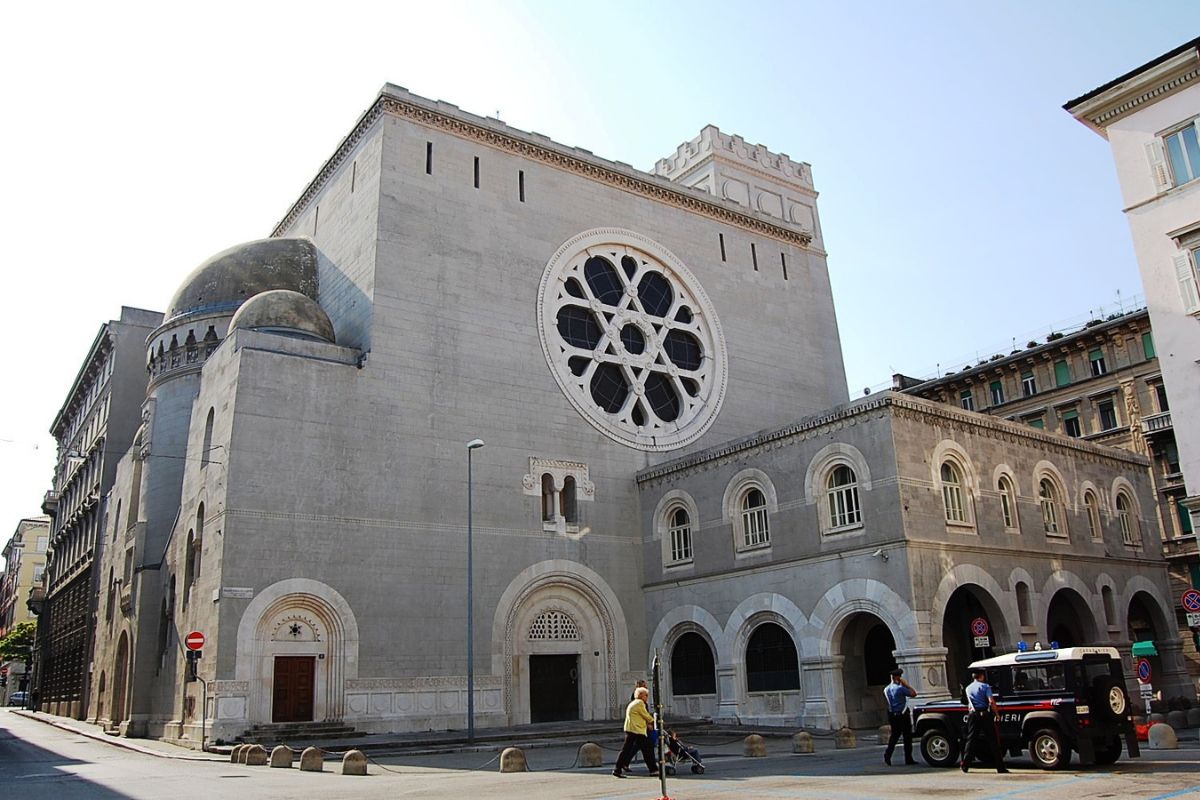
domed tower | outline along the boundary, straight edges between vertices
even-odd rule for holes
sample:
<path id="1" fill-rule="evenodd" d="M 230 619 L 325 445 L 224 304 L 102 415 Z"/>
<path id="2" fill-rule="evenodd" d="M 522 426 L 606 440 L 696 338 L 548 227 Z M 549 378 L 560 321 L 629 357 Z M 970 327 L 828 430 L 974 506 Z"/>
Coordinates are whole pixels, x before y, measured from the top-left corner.
<path id="1" fill-rule="evenodd" d="M 240 244 L 208 258 L 185 279 L 169 303 L 163 322 L 147 339 L 147 367 L 150 379 L 142 412 L 142 426 L 134 440 L 134 485 L 139 487 L 139 520 L 143 525 L 138 544 L 139 579 L 135 582 L 137 631 L 133 648 L 133 687 L 144 687 L 131 697 L 129 735 L 144 735 L 147 722 L 173 701 L 176 687 L 160 685 L 154 679 L 165 651 L 162 640 L 174 611 L 176 580 L 164 558 L 182 502 L 181 491 L 189 454 L 188 445 L 194 404 L 200 392 L 202 367 L 226 336 L 244 304 L 241 327 L 267 329 L 333 341 L 333 327 L 315 300 L 318 288 L 316 247 L 308 239 L 272 238 Z"/>

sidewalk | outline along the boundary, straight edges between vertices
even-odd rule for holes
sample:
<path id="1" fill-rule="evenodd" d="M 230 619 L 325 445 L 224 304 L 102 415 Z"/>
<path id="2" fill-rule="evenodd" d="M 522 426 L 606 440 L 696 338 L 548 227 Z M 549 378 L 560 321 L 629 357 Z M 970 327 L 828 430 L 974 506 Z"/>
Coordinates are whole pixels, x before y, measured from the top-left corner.
<path id="1" fill-rule="evenodd" d="M 38 721 L 84 737 L 108 744 L 152 756 L 180 760 L 222 762 L 228 760 L 227 751 L 225 757 L 216 752 L 209 754 L 153 739 L 131 739 L 105 733 L 101 726 L 70 718 L 16 708 L 8 709 L 8 713 L 18 714 L 26 718 Z"/>

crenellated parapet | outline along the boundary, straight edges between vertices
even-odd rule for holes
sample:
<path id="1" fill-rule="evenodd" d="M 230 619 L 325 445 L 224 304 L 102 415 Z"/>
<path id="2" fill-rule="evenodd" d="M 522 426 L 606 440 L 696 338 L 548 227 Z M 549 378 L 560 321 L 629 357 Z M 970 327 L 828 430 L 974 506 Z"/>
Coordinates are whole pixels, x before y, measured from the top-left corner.
<path id="1" fill-rule="evenodd" d="M 750 143 L 740 136 L 724 133 L 710 124 L 695 138 L 681 144 L 673 154 L 659 160 L 654 166 L 654 174 L 689 187 L 703 190 L 722 200 L 726 200 L 778 219 L 817 238 L 819 233 L 816 210 L 816 194 L 809 163 L 791 160 L 788 155 L 773 152 L 763 145 Z"/>

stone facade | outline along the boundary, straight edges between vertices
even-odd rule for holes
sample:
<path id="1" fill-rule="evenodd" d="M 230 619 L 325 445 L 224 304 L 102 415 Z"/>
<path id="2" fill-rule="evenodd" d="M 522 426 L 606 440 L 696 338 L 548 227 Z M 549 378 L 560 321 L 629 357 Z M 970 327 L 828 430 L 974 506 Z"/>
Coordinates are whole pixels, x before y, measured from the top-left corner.
<path id="1" fill-rule="evenodd" d="M 35 586 L 41 587 L 49 542 L 49 519 L 44 516 L 20 520 L 12 536 L 0 551 L 5 563 L 4 573 L 0 573 L 0 639 L 10 633 L 16 625 L 34 618 L 27 605 L 31 593 Z M 7 678 L 0 690 L 0 705 L 7 705 L 9 695 L 16 691 L 28 689 L 25 659 L 0 661 Z"/>
<path id="2" fill-rule="evenodd" d="M 474 541 L 474 709 L 480 726 L 618 716 L 667 620 L 694 606 L 756 619 L 779 557 L 799 565 L 808 553 L 796 538 L 738 547 L 728 535 L 697 543 L 696 558 L 713 559 L 707 600 L 673 595 L 701 566 L 663 565 L 650 486 L 685 491 L 689 477 L 668 488 L 654 470 L 683 458 L 720 459 L 757 435 L 846 403 L 845 377 L 809 167 L 709 128 L 653 175 L 387 86 L 269 238 L 214 255 L 186 279 L 148 342 L 151 377 L 133 446 L 120 463 L 109 501 L 130 510 L 110 529 L 102 573 L 112 577 L 95 647 L 95 718 L 126 733 L 199 743 L 202 719 L 210 737 L 230 739 L 258 726 L 335 721 L 367 732 L 465 727 L 468 702 L 466 573 L 468 529 Z M 923 606 L 898 554 L 876 584 L 839 582 L 843 568 L 835 546 L 804 583 L 842 587 L 813 607 L 799 594 L 778 612 L 801 630 L 864 595 L 889 613 L 904 662 L 946 671 L 946 652 L 918 627 Z M 801 639 L 809 683 L 823 694 L 762 697 L 738 690 L 737 645 L 720 651 L 720 691 L 684 703 L 688 712 L 762 719 L 840 721 L 834 658 Z M 888 543 L 905 541 L 891 433 L 857 444 L 863 465 L 837 446 L 822 456 L 881 471 L 870 529 L 891 527 Z M 1134 472 L 1127 492 L 1147 509 L 1145 459 L 1069 442 L 1059 468 L 1074 481 L 1078 461 L 1097 458 L 1096 481 L 1118 462 Z M 800 514 L 795 486 L 780 477 L 738 536 L 757 537 L 776 516 Z M 719 520 L 746 495 L 713 486 L 714 495 L 689 489 L 695 520 Z M 1154 579 L 1162 559 L 1141 550 L 1114 563 L 1116 591 L 1129 592 L 1136 567 Z M 186 684 L 182 637 L 193 629 L 206 635 L 198 682 Z M 694 176 L 738 175 L 758 194 L 732 192 Z M 925 543 L 932 575 L 953 538 L 944 532 Z M 746 466 L 738 488 L 775 471 L 771 455 Z M 965 416 L 952 421 L 969 434 L 999 423 Z M 761 586 L 741 585 L 746 570 L 763 575 Z M 1047 563 L 1038 592 L 1058 575 Z M 1080 570 L 1092 594 L 1100 577 Z"/>
<path id="3" fill-rule="evenodd" d="M 1025 423 L 1031 427 L 1151 456 L 1156 520 L 1171 578 L 1168 596 L 1175 599 L 1191 585 L 1200 563 L 1190 515 L 1184 504 L 1186 495 L 1173 419 L 1147 309 L 1091 320 L 1078 329 L 1051 333 L 1046 342 L 1029 342 L 1025 349 L 995 356 L 957 372 L 923 381 L 895 374 L 894 387 L 907 393 Z M 1200 677 L 1200 658 L 1193 640 L 1184 644 L 1191 674 Z M 1175 618 L 1182 629 L 1187 625 L 1182 607 L 1175 602 Z M 1094 497 L 1096 506 L 1112 504 L 1101 492 Z"/>

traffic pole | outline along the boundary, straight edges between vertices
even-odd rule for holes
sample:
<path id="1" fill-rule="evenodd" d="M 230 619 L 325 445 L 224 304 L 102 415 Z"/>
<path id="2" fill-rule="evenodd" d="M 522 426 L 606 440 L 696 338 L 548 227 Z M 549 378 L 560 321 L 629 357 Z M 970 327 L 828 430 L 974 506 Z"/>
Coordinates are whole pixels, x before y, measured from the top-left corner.
<path id="1" fill-rule="evenodd" d="M 673 800 L 667 795 L 666 770 L 664 755 L 666 737 L 661 692 L 660 669 L 660 660 L 659 653 L 656 649 L 652 665 L 652 687 L 653 693 L 655 729 L 658 735 L 657 748 L 657 762 L 659 774 L 661 794 L 657 800 Z"/>

